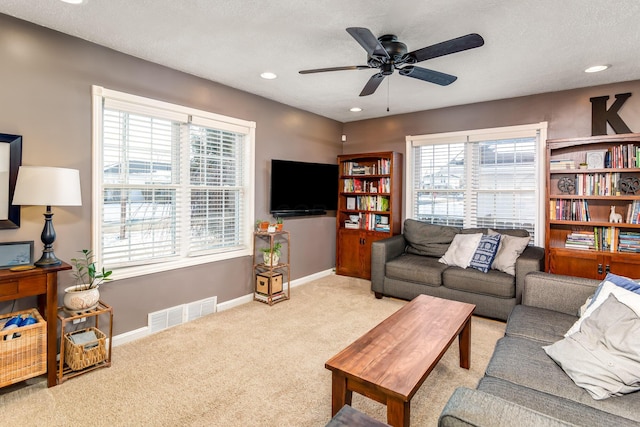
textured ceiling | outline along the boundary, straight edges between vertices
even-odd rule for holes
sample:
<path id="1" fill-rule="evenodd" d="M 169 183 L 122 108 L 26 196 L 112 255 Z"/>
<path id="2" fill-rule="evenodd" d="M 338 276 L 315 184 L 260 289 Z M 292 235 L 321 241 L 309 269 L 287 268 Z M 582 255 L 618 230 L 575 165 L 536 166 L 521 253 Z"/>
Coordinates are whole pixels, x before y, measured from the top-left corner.
<path id="1" fill-rule="evenodd" d="M 42 25 L 125 53 L 344 122 L 490 100 L 640 79 L 640 69 L 637 56 L 640 51 L 640 2 L 636 0 L 605 1 L 601 0 L 310 0 L 87 0 L 79 7 L 56 0 L 0 0 L 0 12 Z M 298 71 L 304 69 L 366 64 L 366 53 L 346 31 L 346 27 L 367 27 L 376 35 L 394 34 L 412 50 L 474 32 L 485 38 L 485 45 L 479 48 L 422 62 L 418 65 L 458 76 L 458 80 L 449 86 L 443 87 L 395 74 L 385 80 L 375 94 L 364 98 L 358 95 L 374 70 L 342 71 L 318 74 L 300 75 Z M 593 74 L 582 72 L 588 65 L 611 64 L 610 70 Z M 276 72 L 278 79 L 268 81 L 258 77 L 262 71 Z M 364 109 L 353 114 L 347 110 L 355 105 Z"/>

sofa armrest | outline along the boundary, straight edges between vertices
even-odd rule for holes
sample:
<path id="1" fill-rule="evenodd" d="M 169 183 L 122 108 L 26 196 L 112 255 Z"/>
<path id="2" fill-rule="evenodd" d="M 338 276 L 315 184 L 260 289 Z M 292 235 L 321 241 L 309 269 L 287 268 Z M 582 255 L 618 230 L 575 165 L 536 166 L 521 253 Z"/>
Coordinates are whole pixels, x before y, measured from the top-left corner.
<path id="1" fill-rule="evenodd" d="M 371 254 L 371 288 L 374 293 L 384 294 L 385 263 L 399 256 L 404 253 L 407 243 L 402 234 L 376 241 L 372 243 Z"/>
<path id="2" fill-rule="evenodd" d="M 493 427 L 518 425 L 519 427 L 558 426 L 568 426 L 572 425 L 533 410 L 482 391 L 461 387 L 456 389 L 444 408 L 438 420 L 438 427 L 485 426 Z"/>
<path id="3" fill-rule="evenodd" d="M 522 299 L 522 304 L 556 311 L 576 316 L 580 307 L 584 304 L 587 298 L 593 294 L 600 281 L 596 280 L 570 276 L 558 275 L 542 272 L 529 273 L 525 278 L 525 284 Z"/>
<path id="4" fill-rule="evenodd" d="M 527 246 L 521 255 L 517 258 L 515 266 L 516 294 L 516 303 L 520 305 L 526 275 L 531 272 L 540 271 L 544 271 L 545 257 L 545 251 L 543 248 L 535 246 Z"/>

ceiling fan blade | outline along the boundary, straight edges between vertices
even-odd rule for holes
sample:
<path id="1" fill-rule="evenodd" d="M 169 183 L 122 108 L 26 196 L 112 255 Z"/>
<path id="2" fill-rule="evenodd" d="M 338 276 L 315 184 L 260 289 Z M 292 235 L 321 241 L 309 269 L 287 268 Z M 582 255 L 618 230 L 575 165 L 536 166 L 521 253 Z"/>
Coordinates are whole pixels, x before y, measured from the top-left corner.
<path id="1" fill-rule="evenodd" d="M 350 27 L 345 30 L 368 52 L 369 56 L 376 57 L 390 58 L 389 54 L 370 30 L 366 28 L 356 27 Z"/>
<path id="2" fill-rule="evenodd" d="M 416 66 L 408 66 L 399 70 L 399 73 L 404 76 L 408 76 L 428 82 L 437 84 L 442 86 L 446 86 L 452 83 L 457 80 L 457 77 L 455 76 L 432 70 Z"/>
<path id="3" fill-rule="evenodd" d="M 335 67 L 315 69 L 303 70 L 299 71 L 300 74 L 307 74 L 325 72 L 335 71 L 348 70 L 356 70 L 369 69 L 370 67 L 366 65 L 357 65 L 355 66 L 349 66 Z"/>
<path id="4" fill-rule="evenodd" d="M 416 60 L 414 62 L 419 62 L 438 57 L 454 53 L 479 47 L 484 44 L 484 39 L 478 34 L 473 33 L 449 40 L 407 53 L 404 57 L 410 57 Z"/>
<path id="5" fill-rule="evenodd" d="M 370 78 L 361 92 L 359 96 L 367 96 L 373 94 L 381 83 L 385 77 L 382 73 L 377 73 Z"/>

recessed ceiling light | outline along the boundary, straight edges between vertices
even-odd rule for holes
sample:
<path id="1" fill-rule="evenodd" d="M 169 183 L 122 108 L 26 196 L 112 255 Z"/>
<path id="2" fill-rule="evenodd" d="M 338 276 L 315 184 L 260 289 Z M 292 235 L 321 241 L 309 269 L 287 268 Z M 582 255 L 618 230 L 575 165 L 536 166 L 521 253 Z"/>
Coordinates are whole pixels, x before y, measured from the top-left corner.
<path id="1" fill-rule="evenodd" d="M 354 107 L 350 108 L 350 111 L 353 112 L 361 112 L 362 110 L 362 108 L 358 107 Z"/>
<path id="2" fill-rule="evenodd" d="M 584 70 L 588 73 L 593 73 L 602 71 L 607 69 L 610 67 L 607 65 L 595 65 L 597 66 L 592 66 Z"/>
<path id="3" fill-rule="evenodd" d="M 278 76 L 274 73 L 270 72 L 264 72 L 259 75 L 264 79 L 268 79 L 269 80 L 278 78 L 276 77 Z"/>
<path id="4" fill-rule="evenodd" d="M 80 4 L 84 2 L 84 0 L 60 0 L 66 3 L 73 4 Z"/>

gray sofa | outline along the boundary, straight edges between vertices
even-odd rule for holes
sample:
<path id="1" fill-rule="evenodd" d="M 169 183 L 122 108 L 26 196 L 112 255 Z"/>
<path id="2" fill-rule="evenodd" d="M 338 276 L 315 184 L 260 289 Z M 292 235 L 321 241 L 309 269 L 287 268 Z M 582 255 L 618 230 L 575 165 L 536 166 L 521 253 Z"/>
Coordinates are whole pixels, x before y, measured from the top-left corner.
<path id="1" fill-rule="evenodd" d="M 475 304 L 476 308 L 474 313 L 481 316 L 505 320 L 513 308 L 520 303 L 525 274 L 530 272 L 544 270 L 544 249 L 529 245 L 520 255 L 515 263 L 515 275 L 492 269 L 486 273 L 472 268 L 461 268 L 441 263 L 437 260 L 445 254 L 456 234 L 488 233 L 486 228 L 463 229 L 455 227 L 435 225 L 410 219 L 404 222 L 403 234 L 372 243 L 371 272 L 371 288 L 377 298 L 388 296 L 409 300 L 423 294 Z M 521 229 L 495 229 L 501 234 L 518 237 L 529 237 L 529 232 Z"/>
<path id="2" fill-rule="evenodd" d="M 586 426 L 640 426 L 640 392 L 595 401 L 583 388 L 577 386 L 563 370 L 547 355 L 542 347 L 560 340 L 578 318 L 578 310 L 593 293 L 599 281 L 539 272 L 527 275 L 522 298 L 522 304 L 515 307 L 508 319 L 505 336 L 499 340 L 485 373 L 475 390 L 460 388 L 455 391 L 442 411 L 438 425 L 443 427 L 462 426 L 496 426 L 501 425 L 536 426 L 573 425 Z"/>

